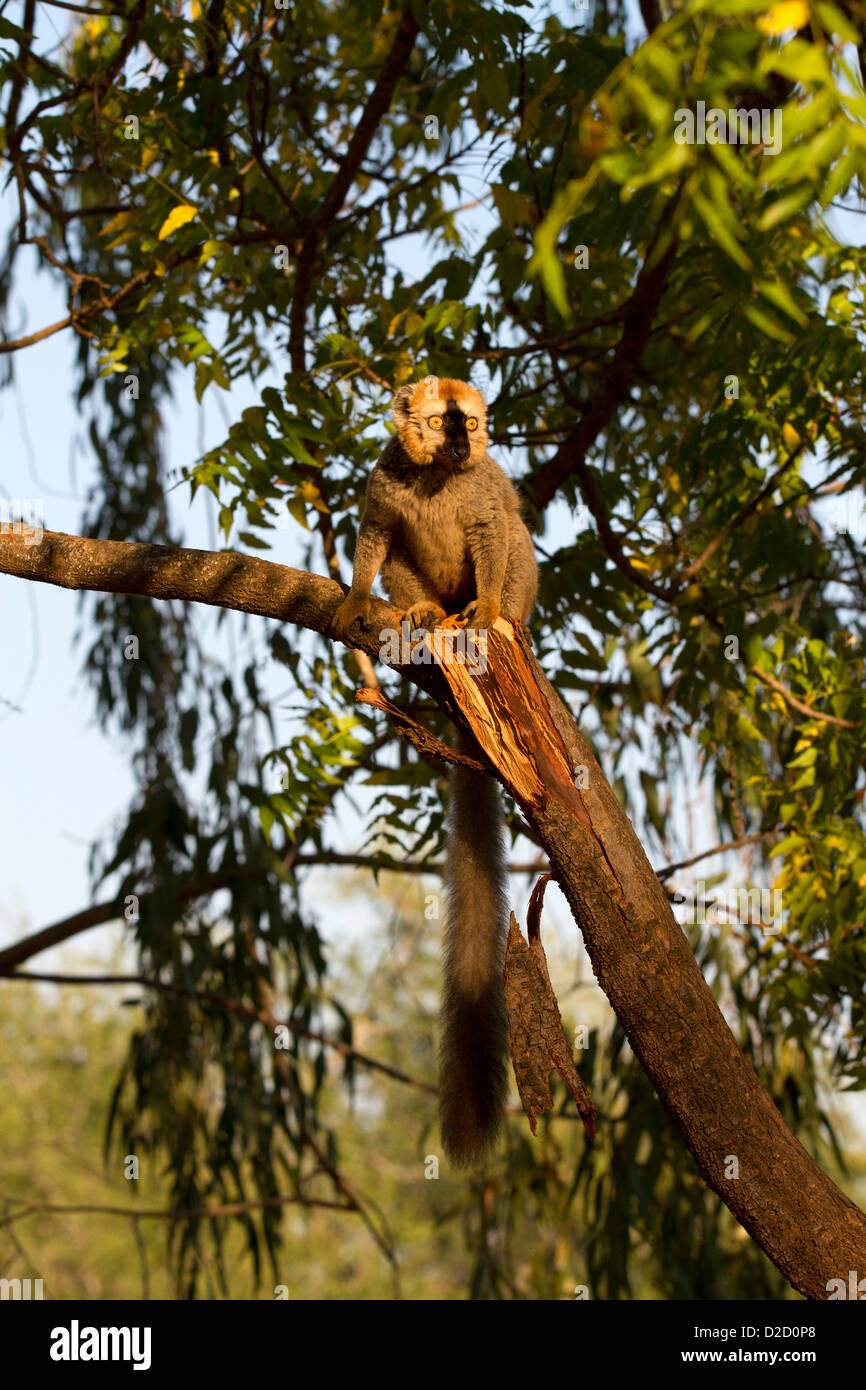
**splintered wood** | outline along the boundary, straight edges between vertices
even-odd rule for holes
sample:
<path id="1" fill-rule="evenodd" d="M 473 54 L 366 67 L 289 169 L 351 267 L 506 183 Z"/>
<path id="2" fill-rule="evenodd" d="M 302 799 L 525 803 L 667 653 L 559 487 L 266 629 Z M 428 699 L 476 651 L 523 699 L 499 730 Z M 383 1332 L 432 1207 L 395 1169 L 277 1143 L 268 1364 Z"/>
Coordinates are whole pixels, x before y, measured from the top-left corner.
<path id="1" fill-rule="evenodd" d="M 417 640 L 426 646 L 429 661 L 437 665 L 448 685 L 451 696 L 487 759 L 530 817 L 553 800 L 589 828 L 589 816 L 573 780 L 573 770 L 544 693 L 535 676 L 526 636 L 501 617 L 475 643 L 459 646 L 460 623 L 452 618 Z M 549 1075 L 556 1069 L 571 1092 L 588 1135 L 594 1137 L 596 1112 L 588 1091 L 577 1072 L 551 984 L 540 936 L 540 914 L 547 874 L 534 889 L 528 914 L 528 945 L 512 913 L 503 974 L 512 1062 L 523 1107 L 535 1134 L 538 1117 L 553 1109 Z M 366 691 L 356 697 L 381 708 L 393 719 L 399 731 L 423 752 L 452 761 L 473 762 L 450 751 L 377 693 Z"/>
<path id="2" fill-rule="evenodd" d="M 487 770 L 480 761 L 450 748 L 375 689 L 364 688 L 356 691 L 355 698 L 358 703 L 368 704 L 381 710 L 388 715 L 398 735 L 408 740 L 424 755 L 436 758 L 447 763 L 459 764 L 481 772 Z"/>
<path id="3" fill-rule="evenodd" d="M 511 623 L 501 617 L 483 636 L 479 661 L 444 659 L 438 663 L 454 699 L 488 759 L 522 804 L 530 811 L 554 797 L 585 825 L 589 821 L 581 798 L 575 787 L 567 755 L 553 720 L 545 697 L 534 676 L 528 656 Z M 432 656 L 431 634 L 426 634 Z"/>

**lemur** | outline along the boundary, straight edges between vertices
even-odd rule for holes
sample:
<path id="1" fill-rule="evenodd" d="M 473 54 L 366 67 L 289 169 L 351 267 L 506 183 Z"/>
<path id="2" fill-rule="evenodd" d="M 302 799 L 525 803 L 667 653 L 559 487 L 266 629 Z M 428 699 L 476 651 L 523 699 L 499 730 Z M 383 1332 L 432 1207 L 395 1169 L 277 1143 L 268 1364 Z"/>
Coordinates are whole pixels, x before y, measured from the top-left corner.
<path id="1" fill-rule="evenodd" d="M 334 616 L 333 632 L 346 639 L 353 624 L 367 618 L 372 584 L 379 570 L 387 593 L 412 629 L 433 627 L 449 613 L 458 611 L 470 629 L 489 629 L 499 615 L 525 624 L 537 594 L 537 568 L 531 536 L 520 515 L 516 490 L 487 452 L 487 416 L 484 396 L 467 382 L 430 378 L 400 388 L 392 399 L 396 434 L 387 444 L 370 476 L 357 543 L 351 589 Z M 475 1164 L 490 1150 L 501 1128 L 507 1091 L 507 1027 L 502 975 L 507 927 L 507 879 L 502 802 L 494 779 L 456 764 L 449 773 L 449 811 L 445 877 L 447 896 L 439 1069 L 440 1130 L 446 1155 L 459 1167 Z M 478 755 L 473 740 L 458 730 L 457 749 Z"/>

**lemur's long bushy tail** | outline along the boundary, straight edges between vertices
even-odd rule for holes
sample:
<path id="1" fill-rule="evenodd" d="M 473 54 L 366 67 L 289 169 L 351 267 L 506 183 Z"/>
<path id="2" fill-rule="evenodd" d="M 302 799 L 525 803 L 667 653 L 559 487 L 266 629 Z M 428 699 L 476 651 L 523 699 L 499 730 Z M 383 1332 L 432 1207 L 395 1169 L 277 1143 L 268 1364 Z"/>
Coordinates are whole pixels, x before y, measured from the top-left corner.
<path id="1" fill-rule="evenodd" d="M 481 1159 L 494 1142 L 502 1125 L 507 1087 L 507 1025 L 502 976 L 507 930 L 506 867 L 502 803 L 499 787 L 492 777 L 455 764 L 450 768 L 450 808 L 446 855 L 447 896 L 439 1073 L 440 1128 L 444 1148 L 451 1162 L 464 1167 Z M 458 730 L 456 749 L 477 756 L 477 744 Z"/>

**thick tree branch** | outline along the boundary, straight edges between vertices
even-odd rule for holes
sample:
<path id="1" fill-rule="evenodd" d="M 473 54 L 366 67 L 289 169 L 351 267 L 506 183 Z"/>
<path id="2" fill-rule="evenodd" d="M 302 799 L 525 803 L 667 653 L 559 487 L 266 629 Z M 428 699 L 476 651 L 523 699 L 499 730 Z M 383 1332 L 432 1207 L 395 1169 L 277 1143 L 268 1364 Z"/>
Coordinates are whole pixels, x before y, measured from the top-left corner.
<path id="1" fill-rule="evenodd" d="M 389 108 L 396 88 L 406 69 L 419 31 L 418 23 L 407 0 L 401 13 L 393 43 L 343 158 L 319 210 L 315 216 L 303 241 L 297 260 L 289 329 L 289 352 L 293 371 L 299 372 L 305 369 L 304 342 L 307 306 L 321 239 L 330 224 L 340 211 L 382 119 Z"/>
<path id="2" fill-rule="evenodd" d="M 585 461 L 587 453 L 626 399 L 636 377 L 677 249 L 670 226 L 676 199 L 666 209 L 649 246 L 633 291 L 622 313 L 622 332 L 609 369 L 603 375 L 602 383 L 585 414 L 553 456 L 523 483 L 521 490 L 535 511 L 541 513 L 568 477 L 575 476 L 611 559 L 641 588 L 657 597 L 668 598 L 668 593 L 642 575 L 630 565 L 611 526 L 592 471 Z"/>
<path id="3" fill-rule="evenodd" d="M 522 633 L 500 619 L 488 633 L 486 670 L 470 671 L 458 661 L 434 669 L 412 663 L 403 672 L 473 731 L 481 749 L 539 837 L 583 935 L 596 974 L 654 1088 L 687 1145 L 703 1177 L 796 1289 L 812 1299 L 827 1299 L 829 1281 L 866 1267 L 866 1217 L 817 1165 L 788 1128 L 729 1029 L 630 822 L 587 744 L 545 677 Z M 48 533 L 39 547 L 13 535 L 0 545 L 0 571 L 73 589 L 89 588 L 205 602 L 286 620 L 326 635 L 343 590 L 335 583 L 251 557 L 90 540 Z M 375 601 L 372 629 L 396 624 L 396 609 Z M 376 656 L 379 636 L 373 630 L 358 644 Z"/>
<path id="4" fill-rule="evenodd" d="M 86 538 L 45 530 L 41 543 L 28 545 L 22 537 L 13 534 L 0 536 L 0 573 L 77 590 L 137 594 L 159 599 L 177 599 L 204 603 L 284 621 L 326 635 L 345 591 L 330 579 L 231 551 L 215 552 L 148 544 Z M 383 627 L 398 626 L 399 610 L 374 597 L 370 630 L 360 648 L 377 657 L 379 648 L 378 631 Z"/>
<path id="5" fill-rule="evenodd" d="M 470 676 L 455 662 L 442 670 L 481 747 L 520 806 L 550 856 L 551 867 L 581 929 L 595 973 L 654 1088 L 687 1145 L 703 1177 L 792 1284 L 808 1298 L 827 1299 L 828 1282 L 866 1265 L 866 1216 L 819 1168 L 789 1129 L 730 1032 L 629 820 L 586 742 L 536 662 L 522 634 L 500 619 L 488 634 L 486 673 Z"/>

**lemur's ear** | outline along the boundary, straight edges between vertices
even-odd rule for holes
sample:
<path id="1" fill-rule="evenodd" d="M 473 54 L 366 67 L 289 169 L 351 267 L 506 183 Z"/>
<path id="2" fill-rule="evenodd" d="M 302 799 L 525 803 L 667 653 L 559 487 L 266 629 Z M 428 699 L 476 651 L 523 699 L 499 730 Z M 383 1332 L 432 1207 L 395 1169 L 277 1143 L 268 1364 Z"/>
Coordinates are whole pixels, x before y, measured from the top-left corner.
<path id="1" fill-rule="evenodd" d="M 408 418 L 410 402 L 415 388 L 411 383 L 399 388 L 393 397 L 392 406 L 393 417 L 398 427 L 405 423 Z"/>

